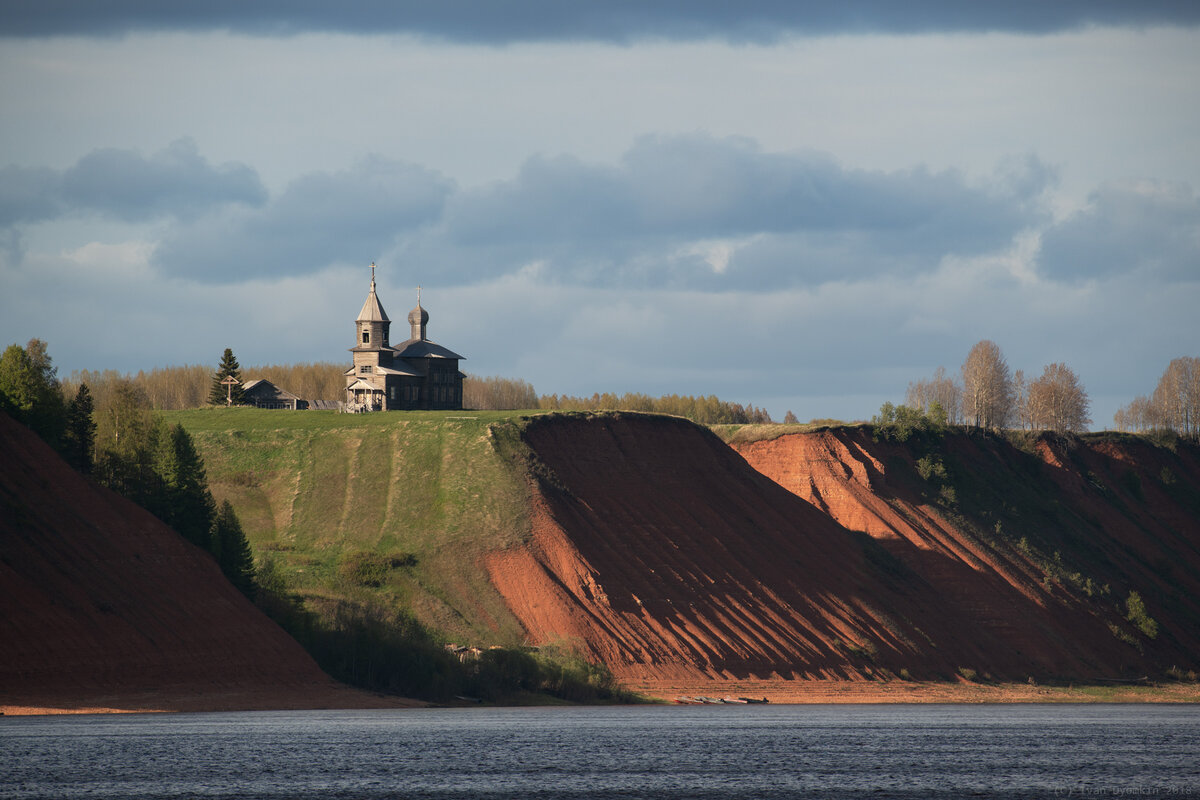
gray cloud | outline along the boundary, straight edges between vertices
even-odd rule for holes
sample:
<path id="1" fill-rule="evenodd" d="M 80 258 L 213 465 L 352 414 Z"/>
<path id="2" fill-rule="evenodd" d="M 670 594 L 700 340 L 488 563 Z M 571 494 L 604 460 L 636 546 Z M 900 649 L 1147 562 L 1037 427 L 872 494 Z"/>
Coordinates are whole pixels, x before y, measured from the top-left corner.
<path id="1" fill-rule="evenodd" d="M 1091 195 L 1089 205 L 1043 234 L 1039 264 L 1048 275 L 1063 278 L 1095 277 L 1117 273 L 1134 273 L 1157 280 L 1200 280 L 1200 201 L 1189 185 L 1162 181 L 1141 180 L 1106 184 Z"/>
<path id="2" fill-rule="evenodd" d="M 62 212 L 62 203 L 60 197 L 61 174 L 55 170 L 45 167 L 24 167 L 10 165 L 0 169 L 0 230 L 18 223 L 37 222 L 58 217 Z"/>
<path id="3" fill-rule="evenodd" d="M 1054 173 L 1032 158 L 1010 165 L 987 187 L 972 186 L 957 172 L 934 173 L 923 169 L 888 172 L 847 170 L 820 154 L 764 153 L 750 140 L 688 136 L 645 138 L 636 143 L 617 166 L 588 165 L 569 157 L 530 159 L 514 179 L 455 197 L 436 240 L 424 243 L 431 251 L 441 245 L 450 253 L 449 270 L 462 269 L 459 279 L 483 277 L 472 265 L 508 272 L 535 261 L 545 263 L 551 279 L 574 283 L 690 286 L 694 288 L 737 287 L 763 290 L 804 282 L 931 269 L 946 254 L 971 255 L 1005 248 L 1017 232 L 1046 220 L 1039 201 Z"/>
<path id="4" fill-rule="evenodd" d="M 201 156 L 194 141 L 182 138 L 147 159 L 134 151 L 109 148 L 95 150 L 64 172 L 62 180 L 62 197 L 69 207 L 95 210 L 132 223 L 164 216 L 173 216 L 185 219 L 194 218 L 217 206 L 229 203 L 260 205 L 266 200 L 266 192 L 256 172 L 244 164 L 232 163 L 214 166 Z"/>
<path id="5" fill-rule="evenodd" d="M 227 204 L 259 205 L 266 200 L 266 192 L 254 170 L 238 162 L 214 166 L 201 156 L 194 142 L 184 138 L 148 158 L 134 151 L 109 148 L 95 150 L 63 172 L 44 167 L 29 168 L 12 165 L 0 169 L 0 228 L 22 223 L 41 222 L 72 214 L 91 213 L 128 222 L 141 222 L 166 217 L 192 219 Z"/>
<path id="6" fill-rule="evenodd" d="M 420 268 L 426 279 L 453 286 L 534 269 L 539 280 L 550 284 L 762 291 L 883 275 L 911 275 L 931 271 L 947 255 L 968 256 L 1003 251 L 1019 231 L 1046 224 L 1041 198 L 1054 173 L 1033 157 L 1008 162 L 986 184 L 974 185 L 958 172 L 914 169 L 885 172 L 846 169 L 822 153 L 766 153 L 750 139 L 691 135 L 643 137 L 616 164 L 593 164 L 568 156 L 530 158 L 512 179 L 468 190 L 424 167 L 372 156 L 343 171 L 310 173 L 294 181 L 276 198 L 268 199 L 254 170 L 242 164 L 211 166 L 188 140 L 179 142 L 148 159 L 126 150 L 97 150 L 64 172 L 10 167 L 0 197 L 0 219 L 12 224 L 48 219 L 71 212 L 94 211 L 129 223 L 169 219 L 151 260 L 164 273 L 207 282 L 226 282 L 250 277 L 307 274 L 338 263 L 404 263 Z"/>
<path id="7" fill-rule="evenodd" d="M 259 276 L 307 274 L 339 261 L 368 262 L 393 248 L 399 236 L 437 220 L 454 185 L 448 179 L 426 168 L 372 156 L 344 171 L 311 173 L 292 182 L 280 197 L 260 210 L 234 212 L 218 218 L 208 218 L 176 230 L 163 241 L 154 254 L 154 263 L 166 272 L 203 281 L 221 281 Z"/>
<path id="8" fill-rule="evenodd" d="M 461 41 L 493 43 L 554 40 L 630 41 L 649 37 L 679 40 L 717 38 L 739 41 L 768 42 L 790 34 L 955 32 L 962 31 L 1054 32 L 1091 25 L 1194 25 L 1200 22 L 1200 5 L 1180 0 L 1064 0 L 1060 2 L 964 3 L 954 0 L 918 0 L 906 3 L 877 0 L 831 3 L 814 0 L 746 0 L 737 4 L 719 0 L 608 0 L 604 2 L 560 2 L 556 0 L 511 0 L 481 3 L 474 0 L 353 0 L 336 4 L 319 1 L 264 0 L 250 4 L 236 0 L 212 0 L 202 3 L 147 3 L 140 0 L 111 0 L 102 4 L 84 0 L 5 1 L 0 19 L 0 36 L 109 35 L 151 30 L 229 30 L 261 35 L 288 35 L 317 31 L 370 34 L 405 33 Z"/>

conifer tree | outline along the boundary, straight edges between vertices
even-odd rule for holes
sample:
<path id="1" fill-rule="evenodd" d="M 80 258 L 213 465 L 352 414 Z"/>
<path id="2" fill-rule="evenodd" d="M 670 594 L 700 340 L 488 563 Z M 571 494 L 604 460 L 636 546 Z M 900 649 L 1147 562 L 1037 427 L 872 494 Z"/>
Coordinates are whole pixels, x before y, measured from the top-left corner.
<path id="1" fill-rule="evenodd" d="M 96 432 L 97 427 L 93 417 L 94 405 L 91 393 L 86 383 L 80 383 L 75 395 L 67 407 L 66 418 L 66 428 L 64 438 L 64 457 L 77 471 L 89 475 L 93 469 Z"/>
<path id="2" fill-rule="evenodd" d="M 160 438 L 155 456 L 155 468 L 162 481 L 164 498 L 162 519 L 191 542 L 206 549 L 211 549 L 210 533 L 215 515 L 215 503 L 208 489 L 204 464 L 190 436 L 182 426 L 174 425 Z"/>
<path id="3" fill-rule="evenodd" d="M 226 348 L 212 382 L 209 398 L 210 405 L 240 405 L 244 403 L 244 395 L 241 383 L 240 365 L 235 357 L 231 348 Z M 231 377 L 240 382 L 231 386 L 225 385 L 223 381 Z"/>
<path id="4" fill-rule="evenodd" d="M 222 571 L 234 586 L 252 601 L 256 593 L 255 570 L 252 552 L 232 505 L 226 500 L 222 504 L 214 519 L 210 534 L 211 544 L 209 549 L 214 555 Z"/>

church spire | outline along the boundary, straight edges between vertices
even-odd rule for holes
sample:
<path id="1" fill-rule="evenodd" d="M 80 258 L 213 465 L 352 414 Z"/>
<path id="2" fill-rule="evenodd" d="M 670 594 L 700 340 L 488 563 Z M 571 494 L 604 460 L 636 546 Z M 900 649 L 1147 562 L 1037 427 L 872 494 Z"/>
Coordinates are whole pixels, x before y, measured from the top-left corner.
<path id="1" fill-rule="evenodd" d="M 372 272 L 370 286 L 366 300 L 356 320 L 356 349 L 377 349 L 381 347 L 385 348 L 389 347 L 390 321 L 378 298 L 376 291 L 375 266 L 372 262 L 371 267 Z"/>
<path id="2" fill-rule="evenodd" d="M 367 298 L 356 321 L 360 322 L 391 322 L 376 295 L 375 264 L 371 263 L 371 280 Z"/>

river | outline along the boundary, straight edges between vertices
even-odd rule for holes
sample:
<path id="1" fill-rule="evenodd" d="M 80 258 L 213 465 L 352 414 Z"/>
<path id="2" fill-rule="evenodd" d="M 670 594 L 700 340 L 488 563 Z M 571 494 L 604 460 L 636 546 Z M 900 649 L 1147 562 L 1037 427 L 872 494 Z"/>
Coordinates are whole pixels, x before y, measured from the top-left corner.
<path id="1" fill-rule="evenodd" d="M 1200 707 L 1179 705 L 876 705 L 872 706 L 784 706 L 582 707 L 166 714 L 0 718 L 0 798 L 613 798 L 883 798 L 1200 797 Z"/>

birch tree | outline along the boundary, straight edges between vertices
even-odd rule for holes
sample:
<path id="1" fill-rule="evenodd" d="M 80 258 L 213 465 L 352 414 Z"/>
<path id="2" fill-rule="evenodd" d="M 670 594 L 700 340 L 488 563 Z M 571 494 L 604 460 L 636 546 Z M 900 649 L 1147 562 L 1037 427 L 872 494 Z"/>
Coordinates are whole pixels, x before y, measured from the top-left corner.
<path id="1" fill-rule="evenodd" d="M 1033 429 L 1030 398 L 1029 394 L 1030 388 L 1023 371 L 1019 369 L 1014 372 L 1013 379 L 1013 393 L 1014 415 L 1016 423 L 1021 430 Z"/>
<path id="2" fill-rule="evenodd" d="M 1161 425 L 1175 431 L 1182 436 L 1200 439 L 1200 358 L 1182 357 L 1171 361 L 1159 382 L 1152 396 L 1152 405 Z"/>
<path id="3" fill-rule="evenodd" d="M 1009 368 L 999 347 L 991 340 L 983 340 L 972 347 L 962 367 L 962 407 L 964 422 L 976 427 L 999 428 L 1007 426 L 1013 415 L 1013 388 Z"/>
<path id="4" fill-rule="evenodd" d="M 1055 363 L 1046 366 L 1041 376 L 1029 384 L 1027 406 L 1032 427 L 1050 430 L 1060 434 L 1069 432 L 1086 430 L 1091 421 L 1088 415 L 1090 401 L 1075 373 L 1062 363 Z"/>
<path id="5" fill-rule="evenodd" d="M 952 378 L 947 375 L 944 367 L 939 366 L 931 379 L 923 379 L 910 383 L 907 390 L 905 404 L 924 413 L 928 413 L 936 402 L 946 413 L 946 424 L 958 424 L 960 420 L 960 410 L 962 406 L 962 387 Z"/>

